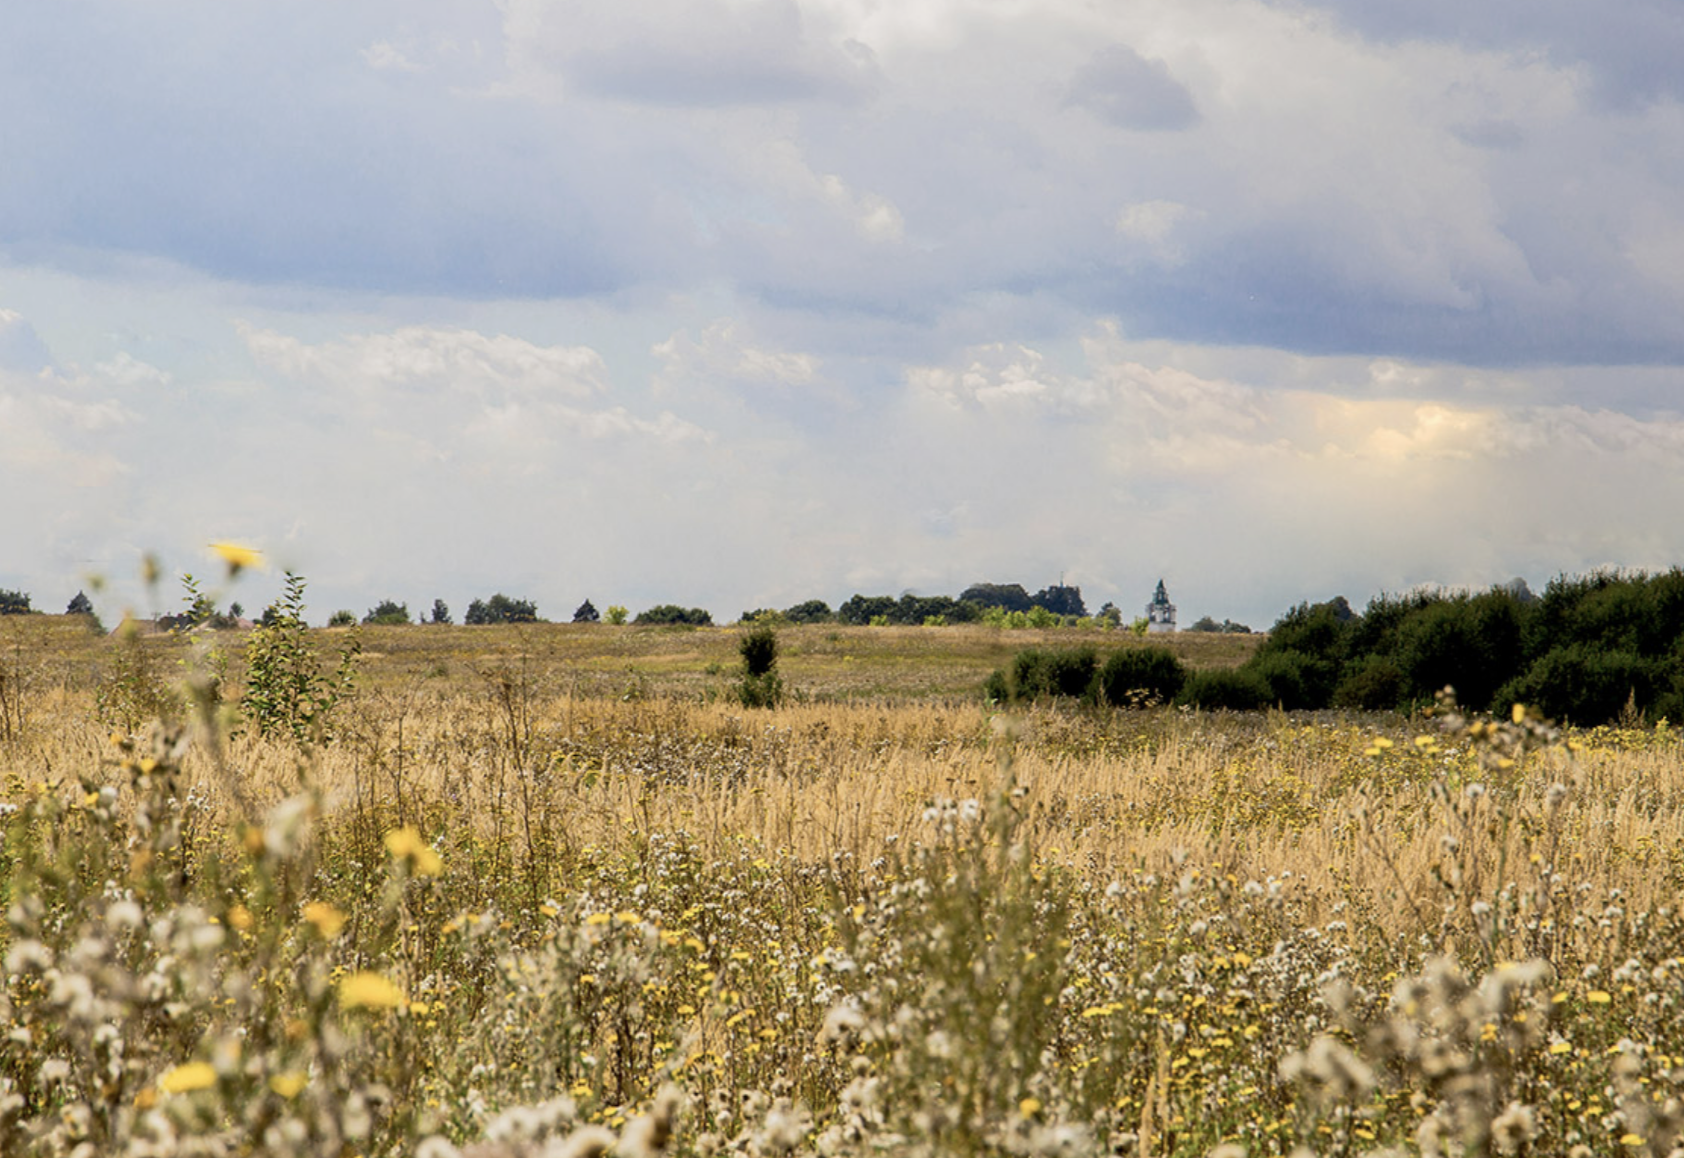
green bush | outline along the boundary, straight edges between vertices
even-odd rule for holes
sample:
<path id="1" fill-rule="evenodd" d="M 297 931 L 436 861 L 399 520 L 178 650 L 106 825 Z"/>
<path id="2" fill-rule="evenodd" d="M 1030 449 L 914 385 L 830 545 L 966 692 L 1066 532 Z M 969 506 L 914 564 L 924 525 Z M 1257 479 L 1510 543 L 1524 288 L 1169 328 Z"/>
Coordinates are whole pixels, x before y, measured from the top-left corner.
<path id="1" fill-rule="evenodd" d="M 1532 665 L 1524 675 L 1506 682 L 1495 695 L 1492 706 L 1497 709 L 1519 703 L 1560 721 L 1588 726 L 1607 723 L 1618 718 L 1628 703 L 1633 701 L 1641 708 L 1654 700 L 1659 665 L 1628 651 L 1606 651 L 1584 644 L 1574 644 L 1553 650 Z"/>
<path id="2" fill-rule="evenodd" d="M 1304 710 L 1324 706 L 1330 694 L 1323 694 L 1323 690 L 1336 670 L 1326 663 L 1297 652 L 1277 652 L 1258 655 L 1245 665 L 1243 671 L 1259 680 L 1267 690 L 1267 703 L 1288 710 Z"/>
<path id="3" fill-rule="evenodd" d="M 738 644 L 744 670 L 738 688 L 738 697 L 746 708 L 774 708 L 783 698 L 783 684 L 776 670 L 778 654 L 777 634 L 771 625 L 762 623 L 745 634 Z"/>
<path id="4" fill-rule="evenodd" d="M 387 599 L 380 602 L 365 615 L 362 622 L 366 625 L 386 626 L 407 625 L 411 622 L 406 603 L 400 603 Z"/>
<path id="5" fill-rule="evenodd" d="M 1032 700 L 1052 696 L 1076 698 L 1087 697 L 1093 693 L 1098 662 L 1096 650 L 1089 647 L 1071 650 L 1052 651 L 1030 648 L 1018 652 L 1009 666 L 992 674 L 985 683 L 985 695 L 993 701 Z"/>
<path id="6" fill-rule="evenodd" d="M 1270 687 L 1253 672 L 1242 669 L 1210 669 L 1192 672 L 1177 699 L 1177 703 L 1196 707 L 1206 710 L 1256 710 L 1270 704 Z"/>
<path id="7" fill-rule="evenodd" d="M 711 613 L 706 610 L 698 608 L 684 608 L 670 603 L 653 607 L 639 614 L 634 621 L 640 625 L 666 625 L 711 626 L 713 622 Z"/>
<path id="8" fill-rule="evenodd" d="M 1144 700 L 1166 703 L 1174 701 L 1188 678 L 1187 668 L 1170 652 L 1162 647 L 1131 647 L 1113 653 L 1099 670 L 1097 687 L 1100 696 L 1106 702 L 1116 706 L 1136 706 Z"/>
<path id="9" fill-rule="evenodd" d="M 355 692 L 355 661 L 361 646 L 354 633 L 342 648 L 334 671 L 325 672 L 311 643 L 304 617 L 304 578 L 287 571 L 283 595 L 273 603 L 247 641 L 247 665 L 245 686 L 240 703 L 243 718 L 262 736 L 288 736 L 299 744 L 332 737 L 331 718 L 335 709 Z"/>
<path id="10" fill-rule="evenodd" d="M 1334 693 L 1332 703 L 1334 707 L 1373 711 L 1393 709 L 1403 705 L 1407 697 L 1408 682 L 1401 668 L 1392 657 L 1384 655 L 1367 655 L 1348 667 L 1346 673 Z"/>
<path id="11" fill-rule="evenodd" d="M 463 620 L 466 625 L 488 625 L 506 623 L 529 623 L 538 621 L 537 608 L 532 601 L 511 598 L 499 593 L 484 601 L 476 599 L 471 602 Z"/>

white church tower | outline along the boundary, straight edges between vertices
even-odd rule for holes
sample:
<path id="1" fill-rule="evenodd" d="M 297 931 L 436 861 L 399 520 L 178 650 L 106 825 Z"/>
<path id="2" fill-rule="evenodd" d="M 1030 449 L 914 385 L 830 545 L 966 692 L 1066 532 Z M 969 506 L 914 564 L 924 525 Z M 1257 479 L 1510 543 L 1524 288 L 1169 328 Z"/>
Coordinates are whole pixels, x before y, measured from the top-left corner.
<path id="1" fill-rule="evenodd" d="M 1176 631 L 1176 608 L 1169 600 L 1164 582 L 1160 578 L 1153 600 L 1145 607 L 1149 633 L 1167 633 Z"/>

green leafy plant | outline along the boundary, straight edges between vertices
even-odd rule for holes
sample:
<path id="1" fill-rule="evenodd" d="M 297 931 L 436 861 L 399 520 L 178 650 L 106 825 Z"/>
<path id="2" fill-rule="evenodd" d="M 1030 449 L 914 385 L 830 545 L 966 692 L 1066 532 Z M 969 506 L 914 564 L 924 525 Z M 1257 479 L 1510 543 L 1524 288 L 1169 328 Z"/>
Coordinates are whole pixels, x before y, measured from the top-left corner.
<path id="1" fill-rule="evenodd" d="M 747 707 L 775 707 L 783 695 L 782 681 L 776 670 L 778 654 L 778 638 L 771 624 L 761 623 L 743 636 L 739 645 L 743 666 L 743 674 L 738 689 L 739 700 Z"/>
<path id="2" fill-rule="evenodd" d="M 355 693 L 355 661 L 362 645 L 354 633 L 345 643 L 333 672 L 326 673 L 310 640 L 304 617 L 304 577 L 286 572 L 284 593 L 271 607 L 248 641 L 246 681 L 241 703 L 243 717 L 262 737 L 284 735 L 301 744 L 331 735 L 330 718 L 336 706 Z"/>

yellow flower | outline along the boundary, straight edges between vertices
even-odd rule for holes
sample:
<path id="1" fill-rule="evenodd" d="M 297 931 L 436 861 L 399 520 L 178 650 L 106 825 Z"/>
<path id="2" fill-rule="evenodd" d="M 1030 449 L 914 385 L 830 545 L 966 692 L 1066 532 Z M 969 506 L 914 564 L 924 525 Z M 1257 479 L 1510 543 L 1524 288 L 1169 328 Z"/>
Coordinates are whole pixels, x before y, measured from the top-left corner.
<path id="1" fill-rule="evenodd" d="M 164 1092 L 174 1094 L 210 1088 L 215 1085 L 217 1078 L 214 1068 L 208 1063 L 200 1061 L 188 1063 L 175 1067 L 160 1078 L 158 1085 Z"/>
<path id="2" fill-rule="evenodd" d="M 1611 1003 L 1611 996 L 1608 992 L 1599 990 L 1594 990 L 1586 993 L 1586 1000 L 1592 1004 L 1605 1005 Z"/>
<path id="3" fill-rule="evenodd" d="M 349 976 L 339 982 L 337 993 L 340 1006 L 345 1009 L 365 1008 L 396 1008 L 406 1004 L 405 996 L 400 988 L 381 974 L 362 970 Z"/>
<path id="4" fill-rule="evenodd" d="M 1516 703 L 1512 706 L 1511 713 L 1512 723 L 1519 724 L 1525 721 L 1527 713 L 1526 707 L 1520 703 Z"/>
<path id="5" fill-rule="evenodd" d="M 242 569 L 249 568 L 255 569 L 262 567 L 262 554 L 258 550 L 227 542 L 219 542 L 211 545 L 211 550 L 221 558 L 227 566 L 230 578 L 237 576 Z"/>
<path id="6" fill-rule="evenodd" d="M 1019 1111 L 1023 1118 L 1032 1118 L 1042 1110 L 1042 1104 L 1039 1099 L 1031 1096 L 1020 1100 Z"/>
<path id="7" fill-rule="evenodd" d="M 249 930 L 255 921 L 248 908 L 241 904 L 236 904 L 229 909 L 227 920 L 231 926 L 243 932 Z"/>
<path id="8" fill-rule="evenodd" d="M 418 831 L 412 825 L 387 832 L 383 841 L 389 853 L 396 859 L 408 861 L 413 872 L 420 876 L 436 876 L 442 871 L 442 861 L 437 852 L 423 840 Z"/>
<path id="9" fill-rule="evenodd" d="M 285 1099 L 291 1100 L 299 1095 L 308 1083 L 308 1077 L 301 1073 L 294 1071 L 275 1075 L 268 1080 L 268 1086 L 275 1093 Z"/>
<path id="10" fill-rule="evenodd" d="M 304 904 L 302 912 L 304 919 L 314 926 L 322 938 L 330 940 L 337 936 L 347 920 L 345 914 L 329 903 L 317 901 Z"/>

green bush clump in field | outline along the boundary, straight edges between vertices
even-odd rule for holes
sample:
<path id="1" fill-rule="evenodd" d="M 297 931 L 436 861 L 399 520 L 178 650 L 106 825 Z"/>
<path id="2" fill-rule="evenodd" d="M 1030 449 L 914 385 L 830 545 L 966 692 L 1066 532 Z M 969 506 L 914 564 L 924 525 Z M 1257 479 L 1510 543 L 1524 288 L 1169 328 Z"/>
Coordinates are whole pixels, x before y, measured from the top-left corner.
<path id="1" fill-rule="evenodd" d="M 771 623 L 760 623 L 742 636 L 739 646 L 743 669 L 738 688 L 738 697 L 745 707 L 768 708 L 777 706 L 783 695 L 782 681 L 776 669 L 778 654 L 778 638 Z"/>
<path id="2" fill-rule="evenodd" d="M 1130 706 L 1148 703 L 1171 703 L 1177 698 L 1189 677 L 1186 667 L 1167 649 L 1157 647 L 1131 648 L 1113 652 L 1097 673 L 1099 699 L 1114 706 Z"/>
<path id="3" fill-rule="evenodd" d="M 711 613 L 701 608 L 685 608 L 672 604 L 663 604 L 648 609 L 638 614 L 634 622 L 639 625 L 682 626 L 711 626 L 713 622 Z"/>

